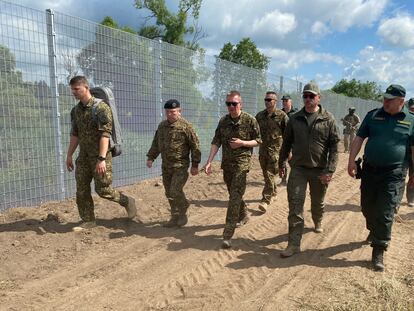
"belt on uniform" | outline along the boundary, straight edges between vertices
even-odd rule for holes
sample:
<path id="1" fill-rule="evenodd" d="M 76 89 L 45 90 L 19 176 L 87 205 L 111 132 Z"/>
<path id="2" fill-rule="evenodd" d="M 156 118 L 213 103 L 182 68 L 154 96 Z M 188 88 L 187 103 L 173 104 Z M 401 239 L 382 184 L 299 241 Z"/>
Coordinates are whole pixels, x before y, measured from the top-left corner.
<path id="1" fill-rule="evenodd" d="M 402 164 L 397 164 L 386 166 L 378 166 L 372 165 L 368 163 L 364 163 L 362 168 L 372 172 L 381 172 L 390 171 L 399 168 L 400 168 L 402 169 L 406 167 Z"/>

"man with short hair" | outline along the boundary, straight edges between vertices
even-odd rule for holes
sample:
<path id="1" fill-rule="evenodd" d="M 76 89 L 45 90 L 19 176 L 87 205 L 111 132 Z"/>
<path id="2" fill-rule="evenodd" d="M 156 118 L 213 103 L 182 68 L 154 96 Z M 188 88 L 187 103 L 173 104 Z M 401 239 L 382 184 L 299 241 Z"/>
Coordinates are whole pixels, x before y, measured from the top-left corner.
<path id="1" fill-rule="evenodd" d="M 75 76 L 70 81 L 70 85 L 72 93 L 79 102 L 71 111 L 71 124 L 70 141 L 67 153 L 66 164 L 68 171 L 71 171 L 75 168 L 72 157 L 78 146 L 80 147 L 78 158 L 76 160 L 75 179 L 76 177 L 76 201 L 78 209 L 82 222 L 79 227 L 73 229 L 89 229 L 96 226 L 94 210 L 94 203 L 91 194 L 91 181 L 94 180 L 96 193 L 101 197 L 118 203 L 125 208 L 130 219 L 134 218 L 136 214 L 135 200 L 131 197 L 125 195 L 112 188 L 112 160 L 111 147 L 109 143 L 113 124 L 112 111 L 109 105 L 102 101 L 97 104 L 95 118 L 93 107 L 95 103 L 95 98 L 91 95 L 88 81 L 82 76 Z"/>
<path id="2" fill-rule="evenodd" d="M 188 179 L 188 170 L 190 163 L 190 152 L 191 154 L 191 167 L 190 172 L 193 176 L 198 174 L 198 166 L 201 160 L 201 154 L 198 137 L 191 123 L 190 123 L 181 116 L 181 106 L 178 100 L 174 99 L 169 99 L 164 105 L 166 119 L 160 123 L 155 134 L 151 147 L 147 154 L 147 167 L 151 168 L 154 160 L 161 154 L 162 160 L 162 177 L 166 196 L 170 205 L 171 219 L 163 226 L 170 227 L 181 227 L 187 224 L 188 220 L 187 211 L 189 204 L 183 191 L 183 188 Z"/>
<path id="3" fill-rule="evenodd" d="M 349 148 L 351 145 L 354 138 L 360 122 L 360 120 L 359 116 L 355 114 L 355 107 L 350 107 L 348 110 L 349 113 L 342 119 L 341 119 L 344 126 L 343 132 L 344 138 L 344 151 L 345 153 L 349 152 Z"/>
<path id="4" fill-rule="evenodd" d="M 289 117 L 293 114 L 299 110 L 293 106 L 291 98 L 291 96 L 287 94 L 282 96 L 282 104 L 283 106 L 282 111 L 284 111 L 287 115 Z"/>
<path id="5" fill-rule="evenodd" d="M 282 96 L 282 104 L 283 106 L 282 111 L 284 111 L 287 115 L 289 118 L 295 113 L 299 110 L 293 106 L 291 98 L 291 96 L 287 94 Z M 280 181 L 279 186 L 287 186 L 288 167 L 287 165 L 286 168 L 286 173 L 281 179 L 281 183 Z M 291 155 L 288 158 L 289 161 Z"/>
<path id="6" fill-rule="evenodd" d="M 348 164 L 348 173 L 351 177 L 355 177 L 357 169 L 355 159 L 359 152 L 365 139 L 367 139 L 364 151 L 364 159 L 361 180 L 361 209 L 366 221 L 366 226 L 370 233 L 367 239 L 373 248 L 372 255 L 372 262 L 374 270 L 381 271 L 385 270 L 383 256 L 389 245 L 391 238 L 391 231 L 395 212 L 401 198 L 401 191 L 403 190 L 407 168 L 414 152 L 414 115 L 410 113 L 404 103 L 406 91 L 401 85 L 391 84 L 383 95 L 383 107 L 372 110 L 366 115 L 351 146 Z M 414 186 L 414 176 L 410 174 L 409 187 Z"/>
<path id="7" fill-rule="evenodd" d="M 278 158 L 283 139 L 283 134 L 287 124 L 288 120 L 286 113 L 276 107 L 277 103 L 277 94 L 272 91 L 267 91 L 264 100 L 266 108 L 256 115 L 256 119 L 259 125 L 262 139 L 262 143 L 259 148 L 259 161 L 263 173 L 265 184 L 262 193 L 262 198 L 258 208 L 264 213 L 266 212 L 268 207 L 272 200 L 277 194 L 277 187 L 275 178 L 278 174 Z"/>
<path id="8" fill-rule="evenodd" d="M 222 158 L 221 167 L 223 170 L 223 177 L 229 193 L 229 200 L 227 210 L 225 227 L 223 233 L 223 239 L 222 248 L 231 248 L 231 239 L 234 234 L 236 226 L 246 224 L 249 218 L 247 210 L 247 206 L 243 199 L 246 187 L 246 178 L 251 166 L 251 159 L 253 148 L 262 143 L 259 126 L 255 118 L 242 110 L 242 99 L 239 91 L 230 91 L 226 97 L 226 105 L 229 113 L 221 118 L 215 132 L 211 145 L 210 153 L 207 161 L 204 167 L 205 172 L 210 175 L 212 171 L 211 164 L 220 147 L 222 147 Z"/>
<path id="9" fill-rule="evenodd" d="M 336 169 L 338 158 L 338 146 L 339 136 L 335 120 L 332 114 L 320 105 L 321 94 L 318 85 L 312 81 L 304 86 L 303 96 L 304 107 L 290 117 L 284 136 L 279 158 L 279 174 L 282 178 L 286 173 L 286 161 L 291 151 L 292 156 L 290 160 L 291 170 L 287 186 L 289 209 L 288 221 L 289 225 L 288 247 L 281 253 L 281 257 L 289 257 L 300 251 L 300 246 L 304 225 L 303 211 L 306 194 L 307 184 L 309 183 L 310 189 L 312 218 L 315 226 L 314 230 L 317 234 L 323 232 L 322 223 L 324 208 L 324 198 L 329 184 Z"/>

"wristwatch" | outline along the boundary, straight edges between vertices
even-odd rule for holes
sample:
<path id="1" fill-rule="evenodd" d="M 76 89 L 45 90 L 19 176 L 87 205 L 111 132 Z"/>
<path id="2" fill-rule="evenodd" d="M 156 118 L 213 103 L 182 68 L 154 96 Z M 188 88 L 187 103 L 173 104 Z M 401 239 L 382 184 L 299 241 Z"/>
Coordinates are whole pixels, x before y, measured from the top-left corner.
<path id="1" fill-rule="evenodd" d="M 99 155 L 97 158 L 99 161 L 104 161 L 107 159 L 104 157 Z"/>

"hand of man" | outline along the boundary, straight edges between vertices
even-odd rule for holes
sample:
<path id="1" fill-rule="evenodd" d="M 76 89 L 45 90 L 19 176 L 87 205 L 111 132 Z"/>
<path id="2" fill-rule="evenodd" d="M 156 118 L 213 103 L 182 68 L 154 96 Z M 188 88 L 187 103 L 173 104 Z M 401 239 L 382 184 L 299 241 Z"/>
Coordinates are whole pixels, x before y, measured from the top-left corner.
<path id="1" fill-rule="evenodd" d="M 148 168 L 151 168 L 153 163 L 153 161 L 151 160 L 147 160 L 146 165 Z"/>
<path id="2" fill-rule="evenodd" d="M 319 177 L 320 180 L 322 184 L 328 184 L 332 179 L 332 174 L 326 173 L 328 174 L 321 174 Z"/>
<path id="3" fill-rule="evenodd" d="M 230 147 L 233 149 L 237 149 L 241 147 L 243 147 L 244 143 L 243 141 L 238 138 L 232 138 L 230 141 Z"/>
<path id="4" fill-rule="evenodd" d="M 356 175 L 357 171 L 357 167 L 355 161 L 350 161 L 348 164 L 348 172 L 349 176 L 353 177 L 353 179 Z"/>
<path id="5" fill-rule="evenodd" d="M 67 169 L 69 172 L 73 171 L 74 168 L 72 156 L 68 156 L 66 159 L 66 165 Z"/>
<path id="6" fill-rule="evenodd" d="M 104 175 L 106 171 L 106 162 L 104 161 L 98 161 L 96 165 L 96 170 L 97 174 L 102 175 Z"/>
<path id="7" fill-rule="evenodd" d="M 287 173 L 287 169 L 286 165 L 282 165 L 284 166 L 279 167 L 279 177 L 281 178 L 285 177 Z"/>
<path id="8" fill-rule="evenodd" d="M 191 167 L 190 172 L 192 176 L 198 175 L 199 171 L 198 167 Z"/>
<path id="9" fill-rule="evenodd" d="M 408 188 L 414 188 L 414 175 L 411 175 L 409 178 L 407 185 L 408 185 Z"/>
<path id="10" fill-rule="evenodd" d="M 207 175 L 210 175 L 212 172 L 211 164 L 212 163 L 208 162 L 204 165 L 203 169 Z"/>

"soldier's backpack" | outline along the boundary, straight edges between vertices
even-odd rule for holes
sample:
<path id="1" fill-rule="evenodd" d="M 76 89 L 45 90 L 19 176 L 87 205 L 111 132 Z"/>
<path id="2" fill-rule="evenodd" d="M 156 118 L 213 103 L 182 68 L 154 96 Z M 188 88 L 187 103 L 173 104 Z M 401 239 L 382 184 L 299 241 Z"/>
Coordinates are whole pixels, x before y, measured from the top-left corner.
<path id="1" fill-rule="evenodd" d="M 119 156 L 122 152 L 122 136 L 121 129 L 118 117 L 116 105 L 114 96 L 112 90 L 108 87 L 94 87 L 89 90 L 95 99 L 92 108 L 92 117 L 96 122 L 97 118 L 97 107 L 99 103 L 104 102 L 110 106 L 112 113 L 112 134 L 110 138 L 110 149 L 113 157 Z"/>

